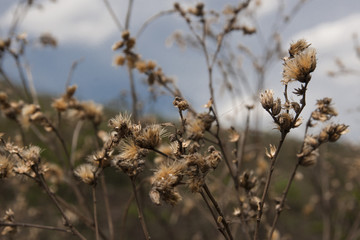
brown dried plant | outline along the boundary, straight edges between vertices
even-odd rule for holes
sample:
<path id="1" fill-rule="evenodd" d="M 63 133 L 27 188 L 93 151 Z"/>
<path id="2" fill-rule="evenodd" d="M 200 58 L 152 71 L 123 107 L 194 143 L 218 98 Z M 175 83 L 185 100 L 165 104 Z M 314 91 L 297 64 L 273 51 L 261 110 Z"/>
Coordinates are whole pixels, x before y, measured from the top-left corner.
<path id="1" fill-rule="evenodd" d="M 26 188 L 36 184 L 59 215 L 55 217 L 60 223 L 55 226 L 55 221 L 50 221 L 49 225 L 22 222 L 21 217 L 28 217 L 19 211 L 8 208 L 0 222 L 1 236 L 15 239 L 21 228 L 50 230 L 67 233 L 81 239 L 118 239 L 123 237 L 125 225 L 131 211 L 131 202 L 135 199 L 135 205 L 144 238 L 150 240 L 152 235 L 159 236 L 158 229 L 152 229 L 152 220 L 161 219 L 159 212 L 170 204 L 172 217 L 164 226 L 170 232 L 170 224 L 180 218 L 190 218 L 189 211 L 196 211 L 195 231 L 209 231 L 213 238 L 236 239 L 280 239 L 279 217 L 286 208 L 289 192 L 300 167 L 319 166 L 323 170 L 324 163 L 319 160 L 321 146 L 329 142 L 335 142 L 348 131 L 348 125 L 328 123 L 337 113 L 329 96 L 319 100 L 306 123 L 304 138 L 298 149 L 298 154 L 292 152 L 293 168 L 280 197 L 274 200 L 270 188 L 275 185 L 274 171 L 283 167 L 279 157 L 289 133 L 302 124 L 302 113 L 305 108 L 309 85 L 317 65 L 316 51 L 306 40 L 302 39 L 290 44 L 287 57 L 283 58 L 283 69 L 281 82 L 284 88 L 283 99 L 276 97 L 273 90 L 263 90 L 258 100 L 262 107 L 271 117 L 280 136 L 277 144 L 271 143 L 265 151 L 258 151 L 259 142 L 251 139 L 250 116 L 256 105 L 246 104 L 245 126 L 243 131 L 233 126 L 226 132 L 222 125 L 214 81 L 214 70 L 219 68 L 225 79 L 231 66 L 221 54 L 227 46 L 226 37 L 238 30 L 247 35 L 257 33 L 255 28 L 240 24 L 239 18 L 248 8 L 251 1 L 244 1 L 236 6 L 228 6 L 223 13 L 208 10 L 203 2 L 187 9 L 181 3 L 175 3 L 173 9 L 159 13 L 148 20 L 136 35 L 132 34 L 129 24 L 133 2 L 130 0 L 124 26 L 116 16 L 109 2 L 103 1 L 122 34 L 121 39 L 112 46 L 113 51 L 121 52 L 114 58 L 114 65 L 127 67 L 133 101 L 132 114 L 123 111 L 112 117 L 105 116 L 102 105 L 91 102 L 80 101 L 75 97 L 77 85 L 69 85 L 72 71 L 77 67 L 74 61 L 63 95 L 52 100 L 50 111 L 40 104 L 36 92 L 28 84 L 20 61 L 27 44 L 26 35 L 20 34 L 15 36 L 17 23 L 22 16 L 17 17 L 12 30 L 7 39 L 0 39 L 0 58 L 7 57 L 13 58 L 17 66 L 22 83 L 22 90 L 14 85 L 0 65 L 0 73 L 8 88 L 0 91 L 0 109 L 4 117 L 15 124 L 14 128 L 0 134 L 0 181 L 16 185 L 27 179 Z M 201 50 L 205 60 L 208 77 L 209 100 L 203 112 L 197 112 L 183 95 L 173 79 L 167 76 L 154 60 L 143 59 L 136 47 L 136 40 L 147 25 L 157 18 L 176 13 L 188 26 L 192 38 L 183 43 L 192 42 L 195 47 Z M 179 115 L 179 121 L 159 122 L 150 122 L 140 116 L 138 106 L 138 95 L 135 89 L 134 70 L 146 76 L 148 85 L 166 90 L 173 98 L 174 109 Z M 105 177 L 113 178 L 119 176 L 132 191 L 127 204 L 124 198 L 128 189 L 118 183 L 106 182 Z M 39 41 L 42 45 L 56 47 L 58 42 L 48 33 L 40 36 Z M 358 237 L 356 229 L 360 223 L 360 213 L 349 230 L 348 239 Z M 256 64 L 259 76 L 258 89 L 262 86 L 266 63 Z M 220 29 L 213 27 L 213 23 L 221 14 L 225 19 Z M 211 222 L 214 229 L 198 227 L 203 220 Z M 349 177 L 353 181 L 358 181 L 357 174 L 348 166 Z M 120 211 L 123 216 L 120 231 L 113 219 L 119 220 Z M 250 52 L 243 48 L 253 62 L 257 62 Z M 319 125 L 323 126 L 317 134 L 309 133 L 310 128 L 314 133 Z M 28 9 L 34 1 L 28 1 L 23 6 Z M 109 196 L 108 186 L 112 191 L 113 201 Z M 318 202 L 312 201 L 310 208 Z M 212 236 L 216 230 L 219 236 Z M 104 119 L 109 119 L 105 127 Z M 49 209 L 44 207 L 43 214 Z M 357 165 L 358 161 L 349 165 Z M 27 190 L 19 191 L 19 195 Z M 208 46 L 214 40 L 214 45 Z"/>

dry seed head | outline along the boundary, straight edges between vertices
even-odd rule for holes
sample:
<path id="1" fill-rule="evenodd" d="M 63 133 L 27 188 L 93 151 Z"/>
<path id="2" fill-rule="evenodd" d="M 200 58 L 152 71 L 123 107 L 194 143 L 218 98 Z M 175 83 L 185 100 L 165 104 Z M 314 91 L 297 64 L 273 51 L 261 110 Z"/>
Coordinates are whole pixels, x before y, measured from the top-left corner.
<path id="1" fill-rule="evenodd" d="M 252 171 L 248 172 L 249 171 L 244 171 L 244 172 L 241 176 L 239 180 L 239 185 L 248 191 L 255 187 L 257 180 Z"/>
<path id="2" fill-rule="evenodd" d="M 302 123 L 303 121 L 302 117 L 298 117 L 300 118 L 297 118 L 293 126 L 295 128 L 299 127 Z"/>
<path id="3" fill-rule="evenodd" d="M 187 101 L 178 96 L 176 96 L 173 102 L 173 105 L 179 109 L 180 111 L 184 111 L 188 109 L 189 107 L 189 105 Z"/>
<path id="4" fill-rule="evenodd" d="M 147 63 L 144 61 L 137 61 L 135 64 L 136 69 L 141 73 L 145 73 L 147 70 Z"/>
<path id="5" fill-rule="evenodd" d="M 14 172 L 18 174 L 29 174 L 31 170 L 30 165 L 27 164 L 22 161 L 18 161 L 16 165 L 13 169 Z"/>
<path id="6" fill-rule="evenodd" d="M 315 165 L 317 161 L 319 154 L 319 150 L 317 149 L 310 152 L 310 153 L 300 158 L 300 165 L 303 166 L 307 167 L 310 166 Z"/>
<path id="7" fill-rule="evenodd" d="M 126 42 L 126 46 L 129 50 L 130 49 L 134 47 L 136 43 L 136 39 L 134 38 L 129 38 L 130 39 Z"/>
<path id="8" fill-rule="evenodd" d="M 310 46 L 312 44 L 308 44 L 305 39 L 301 39 L 296 42 L 291 44 L 289 49 L 289 53 L 290 57 L 293 57 L 298 54 L 302 52 Z"/>
<path id="9" fill-rule="evenodd" d="M 56 48 L 58 44 L 57 40 L 54 36 L 49 33 L 45 33 L 43 34 L 39 37 L 39 39 L 40 43 L 44 46 L 50 46 Z"/>
<path id="10" fill-rule="evenodd" d="M 200 119 L 196 118 L 189 122 L 186 126 L 186 130 L 189 137 L 189 139 L 191 139 L 197 141 L 198 141 L 204 137 L 205 127 L 203 121 Z"/>
<path id="11" fill-rule="evenodd" d="M 122 37 L 124 40 L 128 40 L 130 36 L 130 32 L 127 30 L 126 30 L 122 32 Z"/>
<path id="12" fill-rule="evenodd" d="M 37 146 L 31 146 L 28 148 L 23 150 L 21 153 L 22 156 L 25 161 L 30 163 L 30 165 L 32 165 L 36 163 L 39 163 L 40 159 L 40 156 L 41 148 Z"/>
<path id="13" fill-rule="evenodd" d="M 290 130 L 292 121 L 293 120 L 291 115 L 285 112 L 286 113 L 281 113 L 278 117 L 279 126 L 281 131 L 286 131 Z"/>
<path id="14" fill-rule="evenodd" d="M 95 176 L 96 168 L 94 165 L 86 163 L 86 164 L 79 165 L 74 171 L 74 174 L 78 177 L 85 183 L 91 185 L 95 183 Z"/>
<path id="15" fill-rule="evenodd" d="M 125 61 L 125 57 L 122 55 L 119 55 L 115 56 L 113 63 L 113 65 L 117 66 L 121 66 L 124 65 Z"/>
<path id="16" fill-rule="evenodd" d="M 211 168 L 216 169 L 222 158 L 220 152 L 216 150 L 214 146 L 210 146 L 208 149 L 208 152 L 211 154 L 207 156 L 206 155 L 205 160 L 207 163 Z"/>
<path id="17" fill-rule="evenodd" d="M 309 82 L 311 78 L 310 73 L 314 71 L 316 67 L 316 50 L 313 48 L 309 48 L 299 54 L 298 54 L 293 58 L 286 59 L 284 62 L 283 77 L 283 78 L 282 82 L 286 85 L 290 82 L 294 81 L 298 81 L 304 83 Z"/>
<path id="18" fill-rule="evenodd" d="M 232 128 L 228 129 L 229 135 L 229 142 L 237 142 L 240 138 L 240 134 L 236 131 L 234 127 L 230 127 Z"/>
<path id="19" fill-rule="evenodd" d="M 304 143 L 306 147 L 306 145 L 310 146 L 314 149 L 318 147 L 319 146 L 319 142 L 317 137 L 311 135 L 307 135 L 305 138 Z"/>
<path id="20" fill-rule="evenodd" d="M 68 106 L 67 102 L 63 99 L 65 98 L 57 98 L 59 99 L 55 99 L 52 103 L 51 106 L 57 110 L 59 112 L 63 112 L 67 110 Z"/>
<path id="21" fill-rule="evenodd" d="M 137 136 L 135 140 L 136 144 L 143 148 L 150 149 L 152 149 L 156 147 L 160 144 L 161 140 L 165 135 L 166 134 L 166 130 L 159 125 L 153 124 L 155 125 L 150 125 L 145 128 L 140 134 L 141 135 Z"/>
<path id="22" fill-rule="evenodd" d="M 119 49 L 123 47 L 124 46 L 124 42 L 123 41 L 119 41 L 115 43 L 112 45 L 112 50 L 114 51 Z"/>
<path id="23" fill-rule="evenodd" d="M 147 69 L 147 70 L 151 71 L 155 69 L 156 65 L 157 65 L 156 62 L 155 62 L 151 60 L 150 59 L 147 63 L 147 67 L 146 65 Z"/>
<path id="24" fill-rule="evenodd" d="M 277 98 L 274 102 L 273 107 L 272 105 L 271 111 L 273 116 L 277 116 L 281 111 L 282 107 L 281 106 L 281 102 L 280 98 Z"/>
<path id="25" fill-rule="evenodd" d="M 270 159 L 274 158 L 277 148 L 273 145 L 271 144 L 270 143 L 269 150 L 266 148 L 265 147 L 266 156 Z"/>
<path id="26" fill-rule="evenodd" d="M 96 125 L 98 125 L 101 123 L 103 114 L 103 106 L 100 104 L 96 104 L 95 102 L 91 101 L 81 102 L 81 106 L 85 114 L 85 117 L 90 120 Z"/>
<path id="27" fill-rule="evenodd" d="M 6 157 L 2 155 L 0 155 L 0 179 L 5 178 L 12 175 L 12 171 L 13 165 L 11 161 Z"/>
<path id="28" fill-rule="evenodd" d="M 66 95 L 64 96 L 68 99 L 72 98 L 75 93 L 77 89 L 77 85 L 71 85 L 73 86 L 68 86 L 66 90 Z"/>
<path id="29" fill-rule="evenodd" d="M 110 127 L 114 130 L 119 133 L 119 138 L 126 137 L 124 136 L 129 136 L 131 133 L 131 125 L 132 127 L 131 119 L 131 115 L 129 115 L 126 113 L 120 113 L 113 118 L 109 120 L 108 125 Z"/>
<path id="30" fill-rule="evenodd" d="M 125 142 L 121 142 L 120 149 L 120 154 L 118 155 L 121 160 L 135 160 L 144 157 L 146 152 L 143 148 L 142 150 L 138 145 L 136 145 L 134 141 L 129 141 Z"/>
<path id="31" fill-rule="evenodd" d="M 341 135 L 346 134 L 349 130 L 347 125 L 341 124 L 333 124 L 326 127 L 329 136 L 329 140 L 330 142 L 334 142 L 338 140 L 341 136 Z"/>
<path id="32" fill-rule="evenodd" d="M 274 104 L 273 91 L 274 90 L 265 90 L 263 94 L 262 92 L 260 95 L 260 101 L 262 105 L 265 110 L 268 110 L 272 108 Z"/>

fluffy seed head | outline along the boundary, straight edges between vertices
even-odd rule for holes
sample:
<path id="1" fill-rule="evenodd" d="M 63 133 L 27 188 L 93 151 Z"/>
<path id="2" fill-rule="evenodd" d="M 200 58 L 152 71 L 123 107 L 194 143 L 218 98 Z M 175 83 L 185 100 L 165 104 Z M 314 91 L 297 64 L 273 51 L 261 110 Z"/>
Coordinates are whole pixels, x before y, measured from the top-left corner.
<path id="1" fill-rule="evenodd" d="M 91 185 L 95 183 L 95 174 L 96 168 L 94 165 L 85 163 L 79 166 L 74 170 L 74 174 L 78 177 L 85 183 Z"/>

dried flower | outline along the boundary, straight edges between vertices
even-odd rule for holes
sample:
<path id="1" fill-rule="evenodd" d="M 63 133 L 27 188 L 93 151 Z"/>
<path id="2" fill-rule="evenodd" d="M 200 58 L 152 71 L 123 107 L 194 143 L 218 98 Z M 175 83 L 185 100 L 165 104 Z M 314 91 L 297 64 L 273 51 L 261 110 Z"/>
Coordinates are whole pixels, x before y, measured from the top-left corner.
<path id="1" fill-rule="evenodd" d="M 86 163 L 86 164 L 79 165 L 74 171 L 74 174 L 80 178 L 84 183 L 91 185 L 95 184 L 95 173 L 97 169 L 94 165 Z"/>
<path id="2" fill-rule="evenodd" d="M 237 142 L 240 138 L 240 134 L 236 131 L 234 127 L 230 127 L 232 128 L 228 129 L 229 135 L 229 142 Z"/>
<path id="3" fill-rule="evenodd" d="M 269 151 L 266 147 L 265 150 L 266 154 L 269 159 L 272 159 L 275 155 L 277 149 L 276 148 L 274 145 L 270 144 L 269 149 Z"/>
<path id="4" fill-rule="evenodd" d="M 176 96 L 173 102 L 173 105 L 179 109 L 180 111 L 184 111 L 188 109 L 189 107 L 189 105 L 187 101 L 178 96 Z"/>
<path id="5" fill-rule="evenodd" d="M 143 148 L 149 149 L 153 149 L 159 145 L 161 141 L 161 139 L 166 133 L 165 129 L 160 126 L 161 125 L 154 125 L 156 124 L 148 126 L 140 133 L 140 135 L 136 137 L 135 141 L 137 145 Z"/>
<path id="6" fill-rule="evenodd" d="M 131 130 L 132 124 L 130 118 L 131 120 L 131 115 L 129 115 L 125 113 L 124 114 L 120 113 L 114 118 L 110 119 L 108 123 L 108 126 L 112 128 L 117 132 L 119 136 L 117 137 L 122 138 L 128 136 L 129 136 L 132 134 Z"/>
<path id="7" fill-rule="evenodd" d="M 301 166 L 305 166 L 306 167 L 310 166 L 315 165 L 319 156 L 319 150 L 317 149 L 313 151 L 312 151 L 308 154 L 304 156 L 298 155 L 299 159 L 300 157 L 300 162 L 299 162 Z"/>
<path id="8" fill-rule="evenodd" d="M 265 90 L 263 94 L 262 92 L 260 95 L 260 101 L 262 105 L 265 110 L 268 110 L 272 108 L 274 104 L 273 91 L 274 90 Z"/>
<path id="9" fill-rule="evenodd" d="M 0 179 L 5 178 L 12 175 L 12 171 L 13 165 L 11 161 L 6 157 L 2 155 L 0 155 Z"/>
<path id="10" fill-rule="evenodd" d="M 298 81 L 304 83 L 309 82 L 311 78 L 310 73 L 314 71 L 316 67 L 316 50 L 313 48 L 309 48 L 298 54 L 293 58 L 286 59 L 284 62 L 283 78 L 282 82 L 286 85 L 290 82 L 294 81 Z"/>
<path id="11" fill-rule="evenodd" d="M 119 168 L 126 174 L 131 177 L 137 176 L 137 175 L 143 171 L 145 162 L 144 157 L 146 155 L 147 151 L 143 149 L 136 145 L 133 141 L 129 140 L 130 141 L 123 142 L 121 143 L 120 150 L 120 154 L 116 155 L 113 159 L 112 162 L 114 166 Z"/>
<path id="12" fill-rule="evenodd" d="M 160 199 L 174 206 L 181 198 L 180 194 L 176 192 L 174 188 L 179 184 L 183 176 L 184 165 L 179 162 L 175 162 L 170 165 L 161 165 L 154 174 L 152 178 L 152 188 L 149 195 L 153 203 L 160 205 Z"/>
<path id="13" fill-rule="evenodd" d="M 295 55 L 299 54 L 309 47 L 312 44 L 308 44 L 305 39 L 301 39 L 296 42 L 291 44 L 289 49 L 289 53 L 290 57 L 294 57 Z"/>
<path id="14" fill-rule="evenodd" d="M 116 55 L 118 56 L 115 56 L 113 63 L 115 66 L 120 66 L 124 65 L 125 61 L 125 57 L 121 55 Z"/>

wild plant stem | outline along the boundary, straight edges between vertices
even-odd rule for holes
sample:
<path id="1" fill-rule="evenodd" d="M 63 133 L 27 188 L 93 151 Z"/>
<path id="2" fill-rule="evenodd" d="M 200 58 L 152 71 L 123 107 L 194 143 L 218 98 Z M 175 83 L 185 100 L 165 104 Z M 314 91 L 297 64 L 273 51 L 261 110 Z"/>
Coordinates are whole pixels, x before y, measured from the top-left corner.
<path id="1" fill-rule="evenodd" d="M 248 109 L 246 120 L 246 124 L 244 133 L 242 139 L 239 156 L 237 161 L 236 178 L 237 179 L 239 179 L 240 175 L 241 168 L 245 153 L 245 149 L 247 137 L 248 137 L 250 121 L 250 109 Z M 238 190 L 239 185 L 238 181 L 235 182 L 235 186 Z"/>
<path id="2" fill-rule="evenodd" d="M 261 218 L 263 213 L 263 209 L 265 201 L 266 196 L 267 196 L 271 180 L 275 165 L 277 158 L 282 146 L 284 141 L 287 134 L 288 133 L 282 133 L 281 136 L 278 146 L 273 158 L 271 160 L 269 171 L 263 192 L 262 197 L 259 203 L 258 204 L 258 211 L 257 215 L 256 224 L 254 235 L 254 240 L 258 240 L 259 228 L 260 228 Z"/>
<path id="3" fill-rule="evenodd" d="M 50 190 L 42 174 L 39 173 L 37 169 L 34 169 L 38 179 L 39 179 L 41 185 L 47 194 L 51 199 L 61 214 L 65 221 L 65 226 L 67 226 L 72 232 L 74 234 L 83 240 L 87 240 L 86 239 L 71 223 L 69 219 L 66 215 L 65 212 L 60 205 L 55 194 Z"/>
<path id="4" fill-rule="evenodd" d="M 275 229 L 278 218 L 279 218 L 284 206 L 289 190 L 296 174 L 298 168 L 300 164 L 300 161 L 298 161 L 294 168 L 292 173 L 288 181 L 287 185 L 282 194 L 282 197 L 278 206 L 276 214 L 273 221 L 271 229 L 269 235 L 268 239 L 271 240 L 272 238 L 273 233 Z"/>
<path id="5" fill-rule="evenodd" d="M 26 81 L 24 72 L 23 72 L 19 58 L 19 56 L 15 54 L 12 54 L 15 60 L 15 61 L 19 74 L 23 87 L 24 91 L 26 96 L 29 101 L 31 100 L 31 96 L 29 92 L 27 83 Z"/>
<path id="6" fill-rule="evenodd" d="M 216 215 L 215 214 L 208 201 L 203 191 L 200 191 L 200 193 L 210 212 L 216 224 L 218 229 L 222 235 L 223 235 L 226 240 L 229 240 L 229 238 L 227 234 L 225 232 L 224 227 L 221 226 Z"/>
<path id="7" fill-rule="evenodd" d="M 99 229 L 97 215 L 97 208 L 96 191 L 96 187 L 94 184 L 92 187 L 93 209 L 93 215 L 95 228 L 96 240 L 99 240 Z"/>
<path id="8" fill-rule="evenodd" d="M 124 29 L 124 28 L 117 17 L 113 9 L 108 0 L 103 0 L 104 3 L 109 13 L 113 20 L 119 31 L 123 31 Z"/>
<path id="9" fill-rule="evenodd" d="M 136 202 L 138 212 L 138 216 L 141 224 L 144 235 L 147 240 L 151 239 L 144 219 L 143 212 L 141 207 L 140 202 L 137 195 L 137 191 L 135 183 L 135 178 L 131 178 L 131 181 L 134 195 Z"/>
<path id="10" fill-rule="evenodd" d="M 0 226 L 5 226 L 18 227 L 22 227 L 37 228 L 42 229 L 55 231 L 59 231 L 63 232 L 72 233 L 72 231 L 68 229 L 64 228 L 62 228 L 51 226 L 42 225 L 36 224 L 24 223 L 18 222 L 14 222 L 10 223 L 0 222 Z"/>
<path id="11" fill-rule="evenodd" d="M 222 211 L 214 197 L 212 195 L 206 183 L 203 186 L 203 188 L 205 191 L 207 195 L 211 201 L 220 217 L 221 217 L 221 221 L 228 235 L 230 240 L 234 239 L 231 233 L 230 229 L 222 212 Z"/>
<path id="12" fill-rule="evenodd" d="M 108 226 L 109 230 L 109 238 L 110 240 L 114 240 L 114 230 L 112 216 L 110 208 L 109 198 L 108 193 L 106 182 L 104 174 L 103 173 L 100 177 L 101 186 L 103 193 L 103 197 L 105 205 L 105 209 L 107 217 Z"/>

